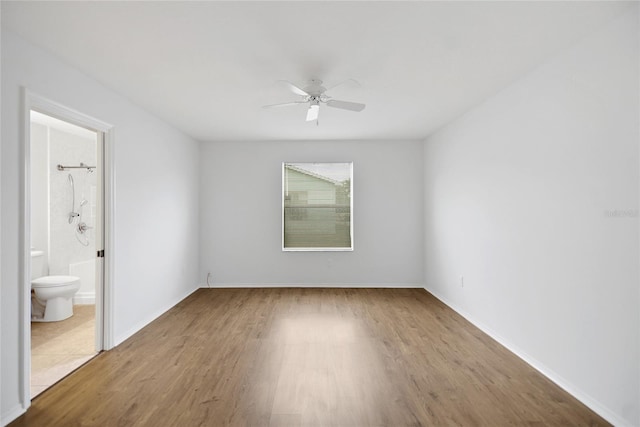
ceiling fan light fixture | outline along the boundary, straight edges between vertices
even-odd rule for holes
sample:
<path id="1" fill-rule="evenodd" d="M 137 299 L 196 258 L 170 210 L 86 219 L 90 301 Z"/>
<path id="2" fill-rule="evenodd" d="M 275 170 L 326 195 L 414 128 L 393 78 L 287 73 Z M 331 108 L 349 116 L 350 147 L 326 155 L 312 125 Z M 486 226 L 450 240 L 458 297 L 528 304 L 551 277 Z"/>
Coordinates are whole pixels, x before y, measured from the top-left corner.
<path id="1" fill-rule="evenodd" d="M 319 113 L 319 101 L 315 100 L 314 100 L 310 102 L 310 104 L 307 113 L 306 121 L 313 121 L 318 119 Z"/>

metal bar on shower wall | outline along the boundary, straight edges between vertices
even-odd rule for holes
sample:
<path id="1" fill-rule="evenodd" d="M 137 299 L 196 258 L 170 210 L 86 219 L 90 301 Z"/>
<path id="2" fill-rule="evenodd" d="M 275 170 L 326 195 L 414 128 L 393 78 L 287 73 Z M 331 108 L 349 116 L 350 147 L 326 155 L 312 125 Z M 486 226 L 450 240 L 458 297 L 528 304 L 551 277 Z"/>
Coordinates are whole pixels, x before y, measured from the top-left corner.
<path id="1" fill-rule="evenodd" d="M 60 171 L 64 171 L 68 169 L 86 169 L 90 171 L 96 168 L 96 166 L 89 166 L 81 162 L 79 166 L 64 166 L 60 164 L 57 165 L 57 169 Z"/>

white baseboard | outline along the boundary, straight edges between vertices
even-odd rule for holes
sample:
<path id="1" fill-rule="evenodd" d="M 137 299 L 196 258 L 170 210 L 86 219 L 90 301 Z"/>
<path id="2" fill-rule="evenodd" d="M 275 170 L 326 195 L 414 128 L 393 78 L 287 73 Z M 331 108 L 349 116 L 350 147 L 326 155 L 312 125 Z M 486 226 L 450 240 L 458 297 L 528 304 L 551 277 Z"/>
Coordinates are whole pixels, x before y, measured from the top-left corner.
<path id="1" fill-rule="evenodd" d="M 429 289 L 425 285 L 424 289 L 467 320 L 524 361 L 546 377 L 610 423 L 616 426 L 633 426 L 629 422 L 623 419 L 586 393 L 571 383 L 539 361 L 529 355 L 521 349 L 484 324 L 437 293 Z"/>
<path id="2" fill-rule="evenodd" d="M 73 304 L 76 305 L 95 305 L 95 292 L 79 292 L 74 295 L 73 300 Z"/>
<path id="3" fill-rule="evenodd" d="M 424 284 L 408 283 L 401 284 L 373 283 L 333 283 L 329 284 L 325 283 L 212 283 L 208 285 L 205 283 L 200 285 L 200 288 L 424 288 Z"/>
<path id="4" fill-rule="evenodd" d="M 137 323 L 126 331 L 115 338 L 113 347 L 117 346 L 149 324 L 156 319 L 165 313 L 194 292 L 198 289 L 197 286 L 196 288 L 189 290 L 186 294 L 167 304 L 163 308 L 156 311 L 151 315 L 146 317 L 145 319 Z"/>
<path id="5" fill-rule="evenodd" d="M 17 405 L 8 411 L 2 414 L 0 422 L 0 425 L 5 426 L 7 425 L 25 413 L 26 413 L 26 408 L 24 408 L 20 405 Z"/>

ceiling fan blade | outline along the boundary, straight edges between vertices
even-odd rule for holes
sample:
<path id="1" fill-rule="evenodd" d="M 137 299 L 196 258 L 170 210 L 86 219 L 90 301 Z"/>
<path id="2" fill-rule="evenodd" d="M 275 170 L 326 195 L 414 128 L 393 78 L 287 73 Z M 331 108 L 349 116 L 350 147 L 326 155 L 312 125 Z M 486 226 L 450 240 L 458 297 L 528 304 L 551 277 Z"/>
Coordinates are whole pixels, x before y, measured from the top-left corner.
<path id="1" fill-rule="evenodd" d="M 365 108 L 365 104 L 350 102 L 330 99 L 326 102 L 327 106 L 353 111 L 360 112 Z"/>
<path id="2" fill-rule="evenodd" d="M 311 104 L 307 112 L 306 121 L 315 121 L 318 119 L 319 113 L 319 104 L 315 103 L 317 104 Z"/>
<path id="3" fill-rule="evenodd" d="M 292 92 L 298 95 L 305 96 L 309 96 L 309 94 L 302 89 L 290 82 L 285 80 L 279 80 L 278 82 L 282 83 L 288 87 Z"/>
<path id="4" fill-rule="evenodd" d="M 293 101 L 295 102 L 290 102 L 266 105 L 261 108 L 270 108 L 288 106 L 301 104 L 305 104 L 308 102 L 302 101 Z"/>
<path id="5" fill-rule="evenodd" d="M 350 83 L 350 85 L 357 87 L 361 87 L 361 85 L 357 80 L 353 79 L 349 79 L 345 80 L 327 88 L 326 91 L 330 91 L 330 90 L 348 83 Z"/>

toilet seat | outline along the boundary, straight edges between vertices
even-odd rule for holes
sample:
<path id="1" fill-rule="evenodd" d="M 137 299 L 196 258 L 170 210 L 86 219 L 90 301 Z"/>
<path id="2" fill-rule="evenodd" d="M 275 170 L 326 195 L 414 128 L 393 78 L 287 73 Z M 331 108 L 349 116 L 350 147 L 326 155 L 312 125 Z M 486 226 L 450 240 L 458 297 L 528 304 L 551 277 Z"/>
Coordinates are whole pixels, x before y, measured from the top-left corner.
<path id="1" fill-rule="evenodd" d="M 73 298 L 75 294 L 79 289 L 81 285 L 80 277 L 64 275 L 57 276 L 44 276 L 31 280 L 32 294 L 31 300 L 32 304 L 32 311 L 31 321 L 36 322 L 48 322 L 65 320 L 73 315 Z"/>
<path id="2" fill-rule="evenodd" d="M 70 285 L 80 281 L 79 277 L 73 276 L 67 276 L 59 275 L 57 276 L 46 276 L 35 279 L 31 281 L 32 288 L 49 288 Z"/>

